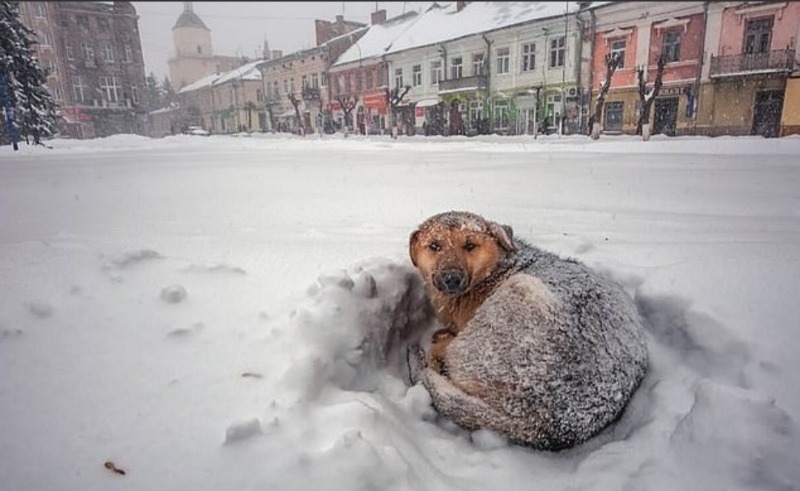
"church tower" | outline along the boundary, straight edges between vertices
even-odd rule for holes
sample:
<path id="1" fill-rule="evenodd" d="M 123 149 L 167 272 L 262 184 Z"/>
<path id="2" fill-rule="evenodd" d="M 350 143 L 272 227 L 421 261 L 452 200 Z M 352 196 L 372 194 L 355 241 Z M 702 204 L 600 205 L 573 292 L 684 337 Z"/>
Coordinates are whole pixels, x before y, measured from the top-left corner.
<path id="1" fill-rule="evenodd" d="M 172 29 L 176 56 L 180 56 L 206 58 L 213 56 L 210 30 L 193 10 L 192 2 L 183 2 L 184 9 Z"/>
<path id="2" fill-rule="evenodd" d="M 212 44 L 211 31 L 193 9 L 193 2 L 183 2 L 183 10 L 172 29 L 175 51 L 175 55 L 168 61 L 170 81 L 174 89 L 178 90 L 211 74 L 224 72 L 233 69 L 241 64 L 241 60 L 235 57 L 214 55 Z"/>

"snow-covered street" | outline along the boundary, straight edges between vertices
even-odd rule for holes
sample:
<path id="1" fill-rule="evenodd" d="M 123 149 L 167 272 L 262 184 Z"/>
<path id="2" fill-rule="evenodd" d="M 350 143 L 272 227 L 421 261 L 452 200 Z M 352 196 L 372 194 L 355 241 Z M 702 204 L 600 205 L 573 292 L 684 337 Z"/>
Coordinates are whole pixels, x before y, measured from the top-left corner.
<path id="1" fill-rule="evenodd" d="M 545 490 L 800 490 L 800 301 L 800 137 L 655 138 L 645 143 L 634 137 L 520 137 L 432 138 L 251 136 L 171 137 L 155 140 L 130 134 L 101 139 L 51 141 L 52 148 L 0 149 L 0 489 L 45 491 L 89 489 L 149 490 L 408 490 L 538 489 Z M 394 371 L 370 366 L 362 341 L 402 291 L 411 231 L 428 216 L 451 209 L 472 211 L 513 227 L 515 234 L 539 246 L 613 274 L 635 297 L 648 323 L 651 369 L 620 422 L 587 444 L 557 454 L 507 445 L 493 434 L 463 431 L 436 418 L 424 387 L 407 387 Z M 367 301 L 361 294 L 368 274 L 376 280 L 379 297 Z M 119 476 L 103 466 L 107 460 L 127 473 Z"/>

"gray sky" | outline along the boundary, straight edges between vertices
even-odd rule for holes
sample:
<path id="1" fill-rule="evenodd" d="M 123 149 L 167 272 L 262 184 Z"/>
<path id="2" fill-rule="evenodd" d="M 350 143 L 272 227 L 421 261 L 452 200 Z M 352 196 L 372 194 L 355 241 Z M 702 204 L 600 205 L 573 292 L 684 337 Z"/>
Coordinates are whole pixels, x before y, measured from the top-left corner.
<path id="1" fill-rule="evenodd" d="M 285 54 L 315 45 L 314 19 L 334 21 L 336 15 L 344 14 L 346 20 L 369 23 L 370 15 L 377 8 L 386 9 L 389 18 L 410 10 L 420 11 L 428 7 L 432 2 L 193 2 L 193 8 L 211 31 L 214 54 L 233 55 L 239 54 L 254 57 L 266 38 L 271 49 L 283 50 Z M 147 74 L 153 72 L 160 81 L 168 73 L 168 59 L 175 55 L 171 30 L 183 9 L 183 2 L 133 2 L 139 16 L 139 27 Z"/>

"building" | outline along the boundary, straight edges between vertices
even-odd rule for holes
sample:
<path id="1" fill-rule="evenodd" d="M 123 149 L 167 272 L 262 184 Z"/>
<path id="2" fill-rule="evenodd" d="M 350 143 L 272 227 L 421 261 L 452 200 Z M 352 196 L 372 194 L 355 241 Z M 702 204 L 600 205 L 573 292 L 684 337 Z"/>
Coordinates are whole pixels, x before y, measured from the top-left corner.
<path id="1" fill-rule="evenodd" d="M 298 131 L 300 127 L 307 133 L 325 131 L 332 132 L 332 121 L 330 112 L 331 98 L 328 80 L 328 70 L 332 60 L 339 58 L 343 53 L 366 33 L 366 26 L 360 23 L 345 21 L 341 16 L 337 16 L 336 22 L 316 20 L 316 47 L 295 52 L 282 57 L 264 61 L 257 66 L 262 73 L 263 89 L 266 95 L 265 104 L 269 129 L 277 131 Z"/>
<path id="2" fill-rule="evenodd" d="M 386 20 L 386 10 L 380 10 L 372 13 L 371 24 L 365 34 L 332 63 L 329 70 L 330 88 L 330 110 L 338 126 L 363 133 L 381 133 L 389 128 L 388 117 L 390 113 L 387 92 L 391 88 L 388 73 L 389 67 L 386 56 L 394 41 L 421 16 L 414 11 Z"/>
<path id="3" fill-rule="evenodd" d="M 409 85 L 408 100 L 413 109 L 413 123 L 419 132 L 424 125 L 426 133 L 469 134 L 492 132 L 502 134 L 533 134 L 536 124 L 551 131 L 580 132 L 581 116 L 579 85 L 579 33 L 573 13 L 578 9 L 577 3 L 477 2 L 458 2 L 447 8 L 432 7 L 411 27 L 394 40 L 386 56 L 393 84 Z M 445 31 L 435 28 L 443 25 L 451 26 Z"/>
<path id="4" fill-rule="evenodd" d="M 800 2 L 726 2 L 721 4 L 712 3 L 709 9 L 709 46 L 711 53 L 708 69 L 709 89 L 701 94 L 698 126 L 707 134 L 778 136 L 782 133 L 799 131 L 797 79 L 791 76 L 797 69 L 797 41 L 800 34 Z"/>
<path id="5" fill-rule="evenodd" d="M 168 61 L 170 83 L 178 90 L 210 74 L 226 72 L 240 66 L 249 60 L 241 57 L 214 55 L 213 50 L 211 31 L 193 9 L 193 2 L 183 2 L 183 10 L 172 29 L 175 52 L 174 56 Z"/>
<path id="6" fill-rule="evenodd" d="M 591 108 L 595 106 L 600 87 L 606 76 L 606 54 L 616 54 L 621 62 L 611 78 L 603 110 L 601 122 L 604 133 L 636 133 L 642 104 L 639 91 L 638 72 L 641 68 L 647 90 L 653 86 L 659 58 L 663 56 L 665 63 L 662 78 L 663 85 L 652 105 L 650 121 L 653 132 L 669 135 L 696 133 L 696 101 L 700 87 L 704 54 L 704 41 L 706 37 L 705 6 L 704 2 L 609 2 L 591 11 L 591 19 L 585 26 L 591 45 L 591 68 L 585 88 L 592 96 Z"/>
<path id="7" fill-rule="evenodd" d="M 47 85 L 58 106 L 60 117 L 59 126 L 62 134 L 75 138 L 90 138 L 120 133 L 144 134 L 146 116 L 141 100 L 145 85 L 145 72 L 136 11 L 131 2 L 20 2 L 22 22 L 36 34 L 38 43 L 36 50 L 40 65 L 48 71 Z"/>
<path id="8" fill-rule="evenodd" d="M 213 133 L 264 132 L 267 128 L 267 120 L 261 74 L 257 67 L 264 60 L 257 60 L 227 72 L 210 74 L 178 90 L 179 108 L 164 108 L 151 113 L 152 128 L 157 128 L 160 133 L 151 136 L 162 136 L 179 132 L 188 126 L 199 126 Z"/>

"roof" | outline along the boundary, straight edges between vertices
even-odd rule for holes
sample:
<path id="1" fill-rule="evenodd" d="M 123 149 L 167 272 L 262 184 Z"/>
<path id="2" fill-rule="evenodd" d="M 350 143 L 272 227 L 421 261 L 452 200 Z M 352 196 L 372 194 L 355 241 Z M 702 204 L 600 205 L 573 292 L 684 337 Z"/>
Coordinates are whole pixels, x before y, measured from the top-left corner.
<path id="1" fill-rule="evenodd" d="M 200 28 L 205 30 L 210 31 L 210 30 L 203 22 L 198 15 L 191 10 L 184 10 L 179 17 L 174 25 L 173 29 L 185 27 Z"/>
<path id="2" fill-rule="evenodd" d="M 421 18 L 423 14 L 415 15 L 407 15 L 396 18 L 390 19 L 382 23 L 370 26 L 368 31 L 344 53 L 338 59 L 332 66 L 339 65 L 380 56 L 387 53 L 387 47 L 416 21 Z"/>
<path id="3" fill-rule="evenodd" d="M 185 93 L 207 87 L 217 86 L 235 79 L 237 80 L 258 81 L 262 80 L 262 75 L 257 66 L 265 61 L 263 60 L 258 60 L 241 66 L 227 72 L 210 74 L 180 89 L 177 93 Z"/>
<path id="4" fill-rule="evenodd" d="M 470 2 L 460 11 L 456 11 L 453 3 L 441 8 L 431 8 L 411 21 L 389 26 L 382 24 L 372 26 L 366 34 L 337 60 L 334 66 L 419 47 L 436 44 L 472 35 L 496 30 L 533 21 L 562 16 L 566 13 L 574 13 L 579 9 L 578 2 Z M 612 2 L 597 2 L 603 4 Z"/>
<path id="5" fill-rule="evenodd" d="M 212 85 L 217 85 L 222 84 L 234 79 L 247 80 L 255 80 L 260 81 L 262 78 L 261 72 L 257 69 L 257 65 L 261 64 L 265 60 L 259 60 L 249 63 L 225 73 L 212 83 Z"/>

